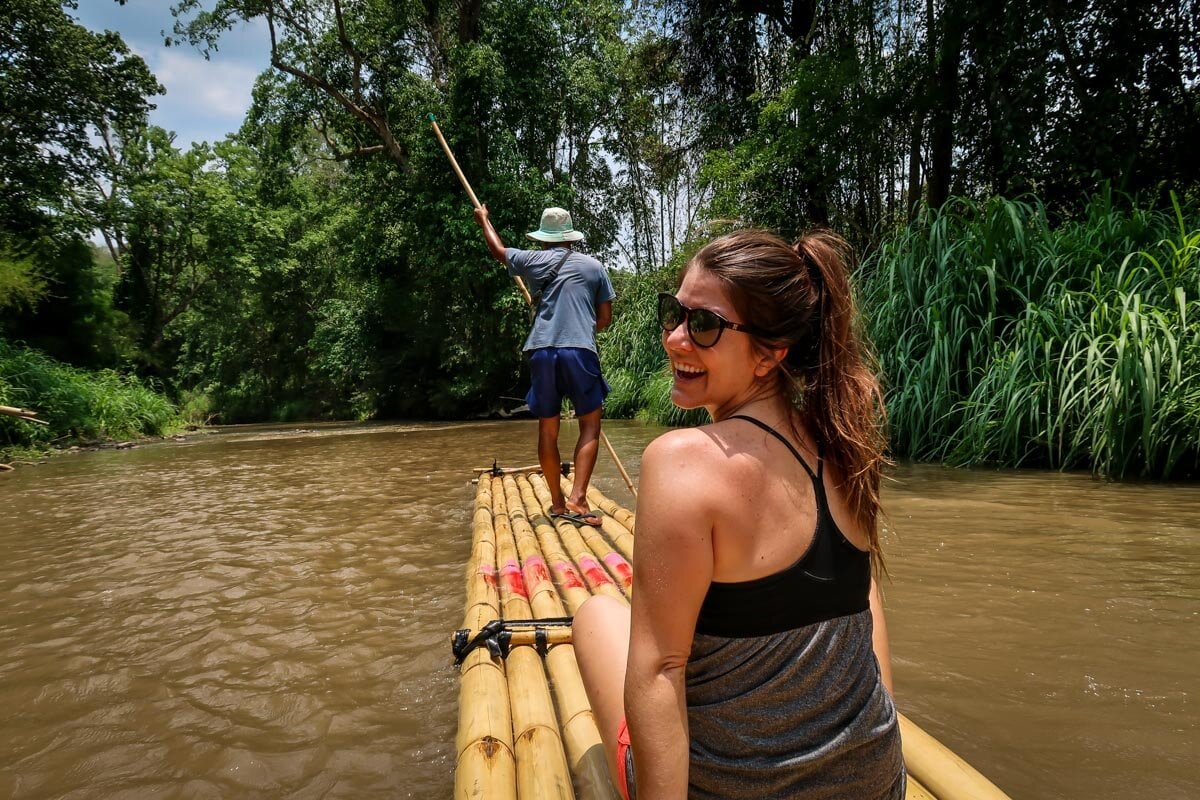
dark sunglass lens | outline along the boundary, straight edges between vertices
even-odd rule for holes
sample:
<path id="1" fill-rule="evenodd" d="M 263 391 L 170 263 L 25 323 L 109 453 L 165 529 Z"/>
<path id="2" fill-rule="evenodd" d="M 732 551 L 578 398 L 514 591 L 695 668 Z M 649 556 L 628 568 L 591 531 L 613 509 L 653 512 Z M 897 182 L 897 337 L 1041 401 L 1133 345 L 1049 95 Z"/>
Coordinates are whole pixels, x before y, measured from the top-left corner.
<path id="1" fill-rule="evenodd" d="M 658 320 L 663 330 L 668 332 L 674 330 L 683 321 L 684 315 L 683 307 L 674 296 L 667 294 L 660 294 L 658 305 Z"/>
<path id="2" fill-rule="evenodd" d="M 721 319 L 715 314 L 704 309 L 695 309 L 690 312 L 688 319 L 688 330 L 694 342 L 699 346 L 706 347 L 714 345 L 720 337 L 722 325 Z"/>

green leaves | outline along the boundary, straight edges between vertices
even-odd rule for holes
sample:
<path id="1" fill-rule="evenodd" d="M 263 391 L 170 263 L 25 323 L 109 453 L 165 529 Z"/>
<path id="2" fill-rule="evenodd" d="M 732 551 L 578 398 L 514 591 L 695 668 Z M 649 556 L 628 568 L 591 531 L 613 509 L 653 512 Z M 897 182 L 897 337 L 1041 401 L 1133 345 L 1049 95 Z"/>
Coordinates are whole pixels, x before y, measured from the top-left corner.
<path id="1" fill-rule="evenodd" d="M 893 449 L 898 455 L 957 463 L 988 462 L 1068 468 L 1087 467 L 1111 476 L 1183 477 L 1200 472 L 1200 429 L 1195 425 L 1200 394 L 1200 268 L 1189 246 L 1200 230 L 1196 211 L 1177 208 L 1174 216 L 1138 209 L 1120 211 L 1103 194 L 1094 199 L 1083 219 L 1053 227 L 1037 202 L 993 200 L 985 205 L 956 200 L 938 214 L 929 214 L 864 263 L 864 309 L 886 379 Z"/>

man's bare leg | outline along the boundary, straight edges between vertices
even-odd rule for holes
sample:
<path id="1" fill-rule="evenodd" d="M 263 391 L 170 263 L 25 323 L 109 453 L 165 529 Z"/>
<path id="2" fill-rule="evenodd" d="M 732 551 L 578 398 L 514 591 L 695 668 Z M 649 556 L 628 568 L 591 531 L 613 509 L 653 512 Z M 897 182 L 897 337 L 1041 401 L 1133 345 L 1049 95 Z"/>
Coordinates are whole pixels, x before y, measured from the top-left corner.
<path id="1" fill-rule="evenodd" d="M 586 495 L 591 476 L 597 461 L 602 411 L 602 407 L 585 415 L 577 417 L 579 425 L 579 436 L 574 452 L 574 479 L 570 495 L 566 500 L 566 507 L 573 512 L 585 514 L 590 510 Z"/>
<path id="2" fill-rule="evenodd" d="M 538 458 L 552 501 L 551 512 L 561 512 L 567 508 L 561 487 L 561 462 L 558 444 L 560 421 L 558 416 L 539 418 L 538 437 Z"/>

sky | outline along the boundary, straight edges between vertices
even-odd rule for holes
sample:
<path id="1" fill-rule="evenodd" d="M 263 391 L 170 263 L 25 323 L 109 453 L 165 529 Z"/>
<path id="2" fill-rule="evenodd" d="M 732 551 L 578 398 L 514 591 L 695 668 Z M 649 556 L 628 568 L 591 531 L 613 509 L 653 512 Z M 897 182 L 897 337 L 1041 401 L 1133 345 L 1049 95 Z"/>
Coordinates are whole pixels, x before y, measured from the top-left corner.
<path id="1" fill-rule="evenodd" d="M 170 12 L 174 0 L 129 0 L 122 6 L 115 0 L 78 0 L 78 8 L 72 13 L 85 28 L 116 31 L 134 53 L 141 56 L 166 92 L 149 100 L 157 107 L 150 114 L 151 123 L 177 133 L 175 145 L 183 150 L 196 141 L 214 142 L 239 129 L 251 101 L 251 92 L 256 78 L 269 64 L 266 23 L 241 24 L 221 37 L 218 50 L 207 61 L 199 50 L 185 43 L 165 47 L 164 35 L 170 35 L 175 21 Z"/>

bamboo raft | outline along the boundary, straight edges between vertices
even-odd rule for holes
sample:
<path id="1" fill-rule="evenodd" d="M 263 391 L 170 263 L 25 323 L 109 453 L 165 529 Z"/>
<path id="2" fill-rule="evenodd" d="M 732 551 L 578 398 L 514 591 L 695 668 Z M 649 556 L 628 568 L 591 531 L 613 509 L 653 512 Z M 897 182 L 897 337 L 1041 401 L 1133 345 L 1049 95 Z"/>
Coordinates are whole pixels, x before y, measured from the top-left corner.
<path id="1" fill-rule="evenodd" d="M 549 519 L 550 493 L 537 467 L 479 470 L 472 525 L 472 548 L 467 570 L 466 609 L 462 629 L 455 633 L 453 648 L 461 669 L 454 798 L 545 800 L 621 800 L 609 777 L 600 736 L 583 687 L 570 638 L 569 619 L 589 596 L 602 593 L 627 603 L 631 597 L 635 515 L 593 488 L 588 490 L 589 507 L 603 511 L 601 529 Z M 908 779 L 907 800 L 1008 800 L 1006 794 L 902 714 L 900 722 Z M 569 479 L 563 477 L 564 491 L 570 491 Z"/>

